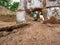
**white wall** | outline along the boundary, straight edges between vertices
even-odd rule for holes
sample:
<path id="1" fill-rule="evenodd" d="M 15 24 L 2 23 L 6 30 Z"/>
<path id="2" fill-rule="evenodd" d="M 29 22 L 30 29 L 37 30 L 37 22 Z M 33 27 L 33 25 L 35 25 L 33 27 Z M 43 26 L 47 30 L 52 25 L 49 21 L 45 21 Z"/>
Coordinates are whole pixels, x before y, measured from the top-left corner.
<path id="1" fill-rule="evenodd" d="M 16 20 L 17 22 L 21 22 L 22 23 L 26 21 L 26 15 L 25 11 L 23 11 L 15 13 L 18 14 L 16 16 Z"/>
<path id="2" fill-rule="evenodd" d="M 57 0 L 53 2 L 54 1 L 49 1 L 47 0 L 46 4 L 47 3 L 46 7 L 47 6 L 57 6 L 58 4 Z"/>
<path id="3" fill-rule="evenodd" d="M 17 11 L 16 16 L 16 20 L 17 22 L 21 22 L 22 23 L 26 21 L 26 17 L 24 16 L 26 16 L 25 7 L 25 1 L 27 0 L 20 0 L 20 3 L 18 9 L 20 11 Z"/>
<path id="4" fill-rule="evenodd" d="M 42 6 L 42 2 L 41 2 L 38 0 L 31 0 L 31 3 L 27 3 L 27 7 L 28 9 L 31 8 L 41 8 Z"/>
<path id="5" fill-rule="evenodd" d="M 52 8 L 48 8 L 47 11 L 48 11 L 47 16 L 49 19 L 53 14 L 52 13 L 54 9 L 57 9 L 58 15 L 58 17 L 56 18 L 60 19 L 60 8 L 59 7 L 56 7 Z"/>

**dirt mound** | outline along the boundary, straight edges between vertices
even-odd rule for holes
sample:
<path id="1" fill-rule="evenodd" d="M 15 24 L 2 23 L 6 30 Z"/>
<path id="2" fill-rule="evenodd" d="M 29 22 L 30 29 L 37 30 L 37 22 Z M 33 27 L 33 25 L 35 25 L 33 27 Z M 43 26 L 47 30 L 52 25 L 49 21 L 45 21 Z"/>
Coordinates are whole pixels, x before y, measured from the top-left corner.
<path id="1" fill-rule="evenodd" d="M 13 12 L 9 10 L 2 6 L 0 6 L 0 15 L 15 15 L 15 12 Z"/>
<path id="2" fill-rule="evenodd" d="M 34 20 L 35 19 L 30 16 L 31 15 L 26 15 L 26 20 L 29 21 L 29 22 Z"/>
<path id="3" fill-rule="evenodd" d="M 11 32 L 8 32 L 8 34 L 6 34 L 7 32 L 3 32 L 3 33 L 6 36 L 0 37 L 0 45 L 60 45 L 60 25 L 59 24 L 55 24 L 55 25 L 54 24 L 53 25 L 48 24 L 47 26 L 46 24 L 42 24 L 38 22 L 31 22 L 31 25 L 25 27 L 23 28 L 16 29 Z M 2 33 L 0 33 L 1 35 Z M 5 34 L 6 34 L 6 35 Z"/>
<path id="4" fill-rule="evenodd" d="M 16 22 L 16 15 L 4 15 L 0 16 L 0 21 L 7 22 Z"/>

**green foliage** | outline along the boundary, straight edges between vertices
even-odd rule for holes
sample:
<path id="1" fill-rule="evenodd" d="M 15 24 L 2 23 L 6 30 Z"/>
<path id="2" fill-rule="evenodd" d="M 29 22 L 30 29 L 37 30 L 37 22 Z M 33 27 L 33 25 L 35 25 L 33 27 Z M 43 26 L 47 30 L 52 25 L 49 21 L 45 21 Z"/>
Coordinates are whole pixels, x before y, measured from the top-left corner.
<path id="1" fill-rule="evenodd" d="M 18 7 L 19 2 L 14 2 L 12 5 L 11 2 L 13 0 L 0 0 L 0 5 L 3 6 L 12 11 L 16 11 Z"/>
<path id="2" fill-rule="evenodd" d="M 14 2 L 12 6 L 11 4 L 10 10 L 15 11 L 17 10 L 19 3 L 20 2 Z"/>
<path id="3" fill-rule="evenodd" d="M 7 8 L 10 6 L 10 0 L 0 0 L 0 5 L 1 5 Z"/>

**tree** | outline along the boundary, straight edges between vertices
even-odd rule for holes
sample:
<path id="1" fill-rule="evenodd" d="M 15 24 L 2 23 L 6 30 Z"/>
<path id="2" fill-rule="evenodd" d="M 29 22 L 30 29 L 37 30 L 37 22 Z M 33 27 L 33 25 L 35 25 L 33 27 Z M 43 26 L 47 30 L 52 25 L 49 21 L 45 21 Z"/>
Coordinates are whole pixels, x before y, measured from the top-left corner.
<path id="1" fill-rule="evenodd" d="M 0 5 L 6 7 L 7 9 L 10 5 L 10 1 L 12 0 L 0 0 Z"/>
<path id="2" fill-rule="evenodd" d="M 10 10 L 12 11 L 16 11 L 18 7 L 19 3 L 20 2 L 14 2 L 12 6 L 11 4 Z"/>
<path id="3" fill-rule="evenodd" d="M 0 5 L 3 6 L 8 9 L 12 11 L 16 11 L 18 7 L 19 3 L 20 2 L 13 2 L 11 5 L 12 0 L 0 0 Z"/>

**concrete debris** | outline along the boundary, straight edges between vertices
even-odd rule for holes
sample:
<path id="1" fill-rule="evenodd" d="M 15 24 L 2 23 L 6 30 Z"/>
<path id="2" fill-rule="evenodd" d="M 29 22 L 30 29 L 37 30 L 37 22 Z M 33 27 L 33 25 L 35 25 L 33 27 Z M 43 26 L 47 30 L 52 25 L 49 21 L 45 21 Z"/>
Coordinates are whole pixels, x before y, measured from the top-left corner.
<path id="1" fill-rule="evenodd" d="M 58 24 L 59 21 L 55 18 L 57 17 L 51 16 L 49 20 L 48 19 L 43 22 L 44 23 L 49 23 L 54 24 Z"/>

